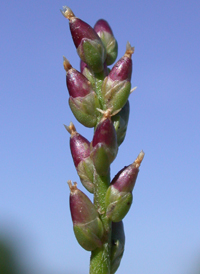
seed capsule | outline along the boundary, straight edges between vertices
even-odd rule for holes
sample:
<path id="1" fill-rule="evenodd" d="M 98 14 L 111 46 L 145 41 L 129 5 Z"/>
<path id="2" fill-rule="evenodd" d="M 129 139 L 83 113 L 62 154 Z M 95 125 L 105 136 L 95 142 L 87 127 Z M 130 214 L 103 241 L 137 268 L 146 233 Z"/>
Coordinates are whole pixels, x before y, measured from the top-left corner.
<path id="1" fill-rule="evenodd" d="M 73 225 L 74 232 L 77 240 L 82 247 L 87 250 L 90 251 L 102 246 L 101 238 L 104 231 L 102 223 L 98 215 L 97 211 L 95 207 L 87 196 L 81 191 L 77 187 L 77 182 L 73 186 L 71 181 L 67 181 L 70 188 L 70 208 Z"/>
<path id="2" fill-rule="evenodd" d="M 107 21 L 101 19 L 97 21 L 94 27 L 94 29 L 97 33 L 101 39 L 101 40 L 104 45 L 105 46 L 107 55 L 106 56 L 106 63 L 108 66 L 113 64 L 115 61 L 117 57 L 118 51 L 118 45 L 116 40 L 114 37 L 112 30 Z"/>
<path id="3" fill-rule="evenodd" d="M 82 124 L 87 127 L 93 127 L 95 126 L 97 121 L 97 117 L 99 114 L 96 109 L 97 108 L 99 107 L 99 102 L 96 94 L 93 90 L 91 84 L 85 76 L 72 67 L 68 60 L 64 57 L 64 61 L 63 64 L 66 71 L 66 82 L 70 97 L 69 100 L 69 104 L 72 111 L 77 120 Z"/>
<path id="4" fill-rule="evenodd" d="M 103 83 L 102 86 L 102 97 L 104 101 L 104 109 L 112 108 L 113 112 L 118 110 L 122 108 L 125 104 L 127 101 L 130 94 L 131 86 L 130 79 L 131 81 L 132 66 L 132 62 L 131 57 L 134 51 L 134 50 L 133 46 L 132 48 L 129 42 L 128 42 L 126 47 L 126 51 L 124 55 L 114 66 L 107 77 L 105 78 Z"/>
<path id="5" fill-rule="evenodd" d="M 71 134 L 70 139 L 70 146 L 71 152 L 75 167 L 82 183 L 85 188 L 90 192 L 93 193 L 94 191 L 93 177 L 94 167 L 92 161 L 90 157 L 90 142 L 84 137 L 78 133 L 77 132 L 75 127 L 72 122 L 71 122 L 69 127 L 65 126 L 65 127 L 70 134 Z"/>
<path id="6" fill-rule="evenodd" d="M 106 51 L 104 46 L 99 37 L 92 27 L 85 22 L 75 16 L 71 10 L 66 5 L 63 9 L 62 14 L 69 20 L 69 24 L 72 37 L 79 56 L 94 72 L 100 72 L 102 71 L 106 56 Z"/>
<path id="7" fill-rule="evenodd" d="M 122 220 L 125 216 L 129 210 L 131 206 L 133 197 L 132 196 L 132 191 L 134 187 L 137 177 L 139 171 L 139 167 L 142 161 L 144 156 L 144 153 L 145 152 L 141 151 L 134 163 L 130 165 L 125 167 L 117 173 L 117 174 L 112 181 L 111 184 L 106 193 L 105 201 L 106 209 L 107 207 L 106 213 L 107 217 L 114 222 L 118 222 Z"/>
<path id="8" fill-rule="evenodd" d="M 110 165 L 116 157 L 118 150 L 117 142 L 117 138 L 115 129 L 111 120 L 111 110 L 108 110 L 104 112 L 104 116 L 98 125 L 95 131 L 92 142 L 91 158 L 92 158 L 94 165 L 99 175 L 106 175 L 109 169 Z"/>

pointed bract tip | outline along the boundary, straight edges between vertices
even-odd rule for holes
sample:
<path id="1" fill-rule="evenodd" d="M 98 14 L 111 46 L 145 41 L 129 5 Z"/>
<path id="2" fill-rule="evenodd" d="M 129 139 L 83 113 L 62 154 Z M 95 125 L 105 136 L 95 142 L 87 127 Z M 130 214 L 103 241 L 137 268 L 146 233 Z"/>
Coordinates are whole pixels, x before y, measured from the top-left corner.
<path id="1" fill-rule="evenodd" d="M 77 189 L 77 184 L 75 181 L 73 186 L 72 184 L 72 181 L 71 180 L 67 180 L 69 181 L 67 182 L 69 186 L 70 190 L 71 193 L 75 192 Z"/>
<path id="2" fill-rule="evenodd" d="M 76 133 L 76 129 L 73 123 L 71 121 L 69 126 L 67 126 L 64 124 L 65 129 L 72 135 Z"/>
<path id="3" fill-rule="evenodd" d="M 136 87 L 132 88 L 130 92 L 130 94 L 136 90 L 137 89 L 137 85 Z"/>
<path id="4" fill-rule="evenodd" d="M 63 57 L 63 65 L 66 72 L 68 72 L 68 70 L 72 68 L 71 64 L 70 63 L 66 57 L 64 55 Z"/>
<path id="5" fill-rule="evenodd" d="M 139 167 L 144 157 L 145 153 L 144 154 L 143 149 L 139 154 L 134 162 L 134 163 L 138 169 L 138 167 Z"/>
<path id="6" fill-rule="evenodd" d="M 125 55 L 126 56 L 130 58 L 131 58 L 131 57 L 134 52 L 135 48 L 131 46 L 130 42 L 127 42 L 126 46 L 126 50 Z"/>
<path id="7" fill-rule="evenodd" d="M 62 10 L 60 10 L 64 17 L 68 19 L 73 18 L 71 17 L 75 17 L 75 16 L 73 12 L 69 7 L 65 6 L 64 5 Z"/>

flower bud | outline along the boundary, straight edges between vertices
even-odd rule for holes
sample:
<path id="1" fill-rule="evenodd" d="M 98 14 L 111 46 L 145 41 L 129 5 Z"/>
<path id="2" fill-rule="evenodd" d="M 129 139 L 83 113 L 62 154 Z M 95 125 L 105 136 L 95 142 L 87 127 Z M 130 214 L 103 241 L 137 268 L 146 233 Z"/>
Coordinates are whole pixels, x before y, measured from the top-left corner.
<path id="1" fill-rule="evenodd" d="M 90 157 L 90 142 L 84 137 L 78 133 L 77 132 L 75 127 L 72 122 L 71 122 L 69 127 L 65 126 L 65 127 L 70 134 L 71 134 L 70 139 L 70 146 L 71 152 L 75 167 L 82 183 L 85 188 L 90 192 L 92 193 L 94 192 L 93 175 L 94 169 L 92 161 Z"/>
<path id="2" fill-rule="evenodd" d="M 93 162 L 98 174 L 104 176 L 102 175 L 106 175 L 109 169 L 111 163 L 112 163 L 116 156 L 118 151 L 117 140 L 116 132 L 112 122 L 110 114 L 111 110 L 104 111 L 104 115 L 97 127 L 94 134 L 92 142 L 91 159 L 92 157 Z"/>
<path id="3" fill-rule="evenodd" d="M 101 19 L 97 21 L 94 27 L 94 29 L 100 38 L 106 49 L 106 54 L 107 52 L 106 59 L 106 63 L 108 66 L 113 64 L 115 61 L 117 57 L 118 51 L 118 45 L 116 40 L 114 37 L 112 30 L 107 21 Z"/>
<path id="4" fill-rule="evenodd" d="M 79 56 L 94 72 L 101 72 L 103 69 L 104 62 L 106 57 L 106 51 L 104 46 L 99 37 L 93 28 L 85 22 L 78 18 L 74 15 L 70 8 L 66 7 L 63 7 L 63 11 L 61 11 L 64 16 L 65 17 L 69 20 L 69 24 L 72 37 Z"/>
<path id="5" fill-rule="evenodd" d="M 64 57 L 64 61 L 63 64 L 66 71 L 66 82 L 70 97 L 69 100 L 69 104 L 72 111 L 74 115 L 79 122 L 87 127 L 93 127 L 96 125 L 98 113 L 96 109 L 97 108 L 99 107 L 99 102 L 96 94 L 93 90 L 91 85 L 87 78 L 81 73 L 72 67 L 68 60 Z"/>
<path id="6" fill-rule="evenodd" d="M 66 71 L 66 82 L 69 93 L 69 95 L 73 97 L 73 98 L 80 97 L 84 97 L 93 91 L 90 83 L 86 77 L 81 73 L 72 67 L 68 60 L 64 57 L 63 58 L 63 64 L 64 68 Z"/>
<path id="7" fill-rule="evenodd" d="M 123 141 L 124 141 L 127 129 L 128 122 L 129 118 L 130 106 L 129 101 L 127 101 L 123 108 L 115 115 L 111 118 L 115 128 L 117 136 L 117 141 L 119 147 Z"/>
<path id="8" fill-rule="evenodd" d="M 125 240 L 125 236 L 123 223 L 121 220 L 120 222 L 112 223 L 112 227 L 111 244 L 111 274 L 114 274 L 117 270 L 119 266 L 124 252 Z"/>
<path id="9" fill-rule="evenodd" d="M 114 222 L 118 222 L 122 220 L 125 216 L 129 210 L 132 203 L 132 191 L 134 187 L 139 170 L 139 167 L 142 161 L 144 156 L 144 152 L 142 151 L 141 151 L 136 160 L 130 165 L 125 167 L 117 173 L 117 174 L 112 181 L 111 184 L 106 193 L 105 201 L 106 209 L 107 207 L 106 213 L 107 217 L 111 219 L 110 220 Z"/>
<path id="10" fill-rule="evenodd" d="M 132 48 L 129 42 L 128 42 L 126 47 L 126 51 L 124 55 L 113 67 L 109 74 L 104 80 L 103 84 L 102 85 L 102 95 L 104 102 L 104 109 L 112 108 L 113 112 L 118 110 L 122 108 L 124 106 L 128 99 L 130 93 L 131 87 L 131 82 L 130 84 L 132 69 L 132 62 L 131 57 L 134 51 L 134 50 L 133 46 Z"/>
<path id="11" fill-rule="evenodd" d="M 72 184 L 70 180 L 68 182 L 70 189 L 70 208 L 73 225 L 74 232 L 77 240 L 82 247 L 87 250 L 90 251 L 102 246 L 101 238 L 104 231 L 102 223 L 98 215 L 98 213 L 95 207 L 88 197 L 81 191 L 77 187 L 77 183 Z"/>

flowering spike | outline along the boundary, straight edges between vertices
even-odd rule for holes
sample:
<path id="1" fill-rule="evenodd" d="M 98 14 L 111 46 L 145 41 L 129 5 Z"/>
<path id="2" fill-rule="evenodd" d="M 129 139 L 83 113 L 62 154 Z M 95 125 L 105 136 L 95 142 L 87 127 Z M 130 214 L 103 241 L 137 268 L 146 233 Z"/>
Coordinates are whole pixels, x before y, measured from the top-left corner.
<path id="1" fill-rule="evenodd" d="M 71 122 L 69 127 L 65 125 L 64 125 L 68 132 L 71 134 L 70 139 L 70 146 L 71 152 L 75 167 L 82 183 L 85 188 L 90 192 L 92 193 L 94 192 L 93 175 L 94 169 L 91 158 L 90 157 L 90 142 L 84 137 L 78 133 L 77 132 L 75 127 L 72 122 Z"/>
<path id="2" fill-rule="evenodd" d="M 95 32 L 96 31 L 104 45 L 105 46 L 107 55 L 106 56 L 106 60 L 105 60 L 107 65 L 112 65 L 115 61 L 117 57 L 118 51 L 118 45 L 116 40 L 114 37 L 112 30 L 107 21 L 101 19 L 97 21 L 94 27 Z"/>
<path id="3" fill-rule="evenodd" d="M 134 162 L 120 170 L 110 183 L 110 166 L 118 152 L 118 148 L 124 140 L 126 134 L 129 117 L 129 110 L 130 108 L 128 98 L 135 88 L 131 89 L 132 60 L 132 56 L 134 49 L 129 42 L 126 45 L 126 50 L 123 57 L 116 62 L 111 70 L 108 66 L 115 62 L 118 50 L 118 46 L 112 30 L 107 21 L 102 19 L 98 20 L 93 28 L 85 22 L 75 16 L 72 10 L 64 5 L 62 12 L 63 16 L 69 20 L 69 25 L 73 41 L 80 59 L 80 72 L 73 68 L 69 61 L 64 56 L 63 61 L 63 65 L 66 72 L 66 82 L 69 93 L 69 104 L 72 111 L 77 120 L 83 125 L 87 127 L 94 127 L 94 133 L 91 144 L 87 139 L 77 132 L 75 127 L 72 123 L 65 127 L 70 134 L 70 148 L 75 167 L 83 185 L 88 191 L 94 194 L 94 203 L 81 191 L 77 187 L 77 183 L 68 182 L 70 190 L 70 208 L 74 232 L 77 240 L 82 247 L 88 251 L 92 251 L 90 261 L 90 274 L 100 274 L 105 273 L 114 274 L 119 267 L 124 250 L 125 240 L 124 230 L 122 220 L 124 218 L 131 206 L 133 197 L 132 193 L 144 154 L 142 150 Z"/>
<path id="4" fill-rule="evenodd" d="M 105 201 L 107 210 L 106 214 L 108 218 L 109 218 L 114 222 L 118 222 L 122 220 L 125 216 L 129 210 L 132 203 L 132 191 L 134 187 L 137 177 L 139 171 L 139 167 L 142 161 L 144 156 L 144 152 L 142 151 L 141 151 L 136 160 L 130 165 L 129 166 L 125 166 L 122 170 L 119 171 L 112 181 L 110 186 L 107 191 Z"/>
<path id="5" fill-rule="evenodd" d="M 90 251 L 102 246 L 101 239 L 104 231 L 102 223 L 98 216 L 98 213 L 95 207 L 87 196 L 81 191 L 77 187 L 77 182 L 73 186 L 71 181 L 67 181 L 70 189 L 70 208 L 73 225 L 74 232 L 77 240 L 82 247 L 87 250 Z"/>

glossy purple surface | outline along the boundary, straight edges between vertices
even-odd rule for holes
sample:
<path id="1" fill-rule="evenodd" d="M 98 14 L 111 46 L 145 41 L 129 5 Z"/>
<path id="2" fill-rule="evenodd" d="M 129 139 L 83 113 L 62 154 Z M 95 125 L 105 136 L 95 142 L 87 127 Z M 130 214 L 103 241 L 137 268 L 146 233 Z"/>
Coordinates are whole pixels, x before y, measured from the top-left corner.
<path id="1" fill-rule="evenodd" d="M 86 158 L 90 155 L 90 142 L 84 137 L 78 133 L 77 133 L 71 137 L 70 140 L 70 146 L 71 152 L 75 167 L 77 167 L 81 160 L 82 160 Z"/>
<path id="2" fill-rule="evenodd" d="M 139 168 L 136 168 L 134 164 L 130 164 L 132 165 L 126 166 L 116 174 L 116 175 L 113 179 L 111 183 L 119 192 L 129 192 L 133 190 L 137 177 L 139 170 Z"/>
<path id="3" fill-rule="evenodd" d="M 88 80 L 83 74 L 73 68 L 67 72 L 66 78 L 66 82 L 69 93 L 69 95 L 73 97 L 74 98 L 79 97 L 83 97 L 90 93 L 92 90 Z"/>
<path id="4" fill-rule="evenodd" d="M 132 59 L 126 56 L 123 56 L 114 66 L 110 72 L 108 76 L 108 77 L 114 81 L 114 80 L 118 80 L 121 81 L 126 80 L 130 81 L 131 80 L 132 68 Z"/>
<path id="5" fill-rule="evenodd" d="M 91 207 L 93 207 L 93 205 L 89 198 L 81 191 L 78 189 L 71 193 L 70 196 L 70 208 L 73 224 L 82 223 L 90 222 L 93 217 L 92 215 L 91 217 Z"/>
<path id="6" fill-rule="evenodd" d="M 107 21 L 103 19 L 101 19 L 97 21 L 94 27 L 94 29 L 97 33 L 100 32 L 107 32 L 111 34 L 112 36 L 113 34 L 112 30 L 111 28 Z"/>
<path id="7" fill-rule="evenodd" d="M 69 21 L 71 34 L 76 48 L 79 46 L 82 40 L 83 39 L 85 38 L 93 40 L 100 40 L 99 36 L 97 34 L 93 28 L 90 25 L 78 18 L 73 18 Z"/>
<path id="8" fill-rule="evenodd" d="M 110 147 L 112 147 L 112 145 L 116 143 L 116 134 L 112 121 L 108 118 L 106 118 L 106 119 L 99 123 L 99 124 L 96 129 L 93 139 L 92 144 L 94 148 L 98 143 L 103 143 Z"/>

